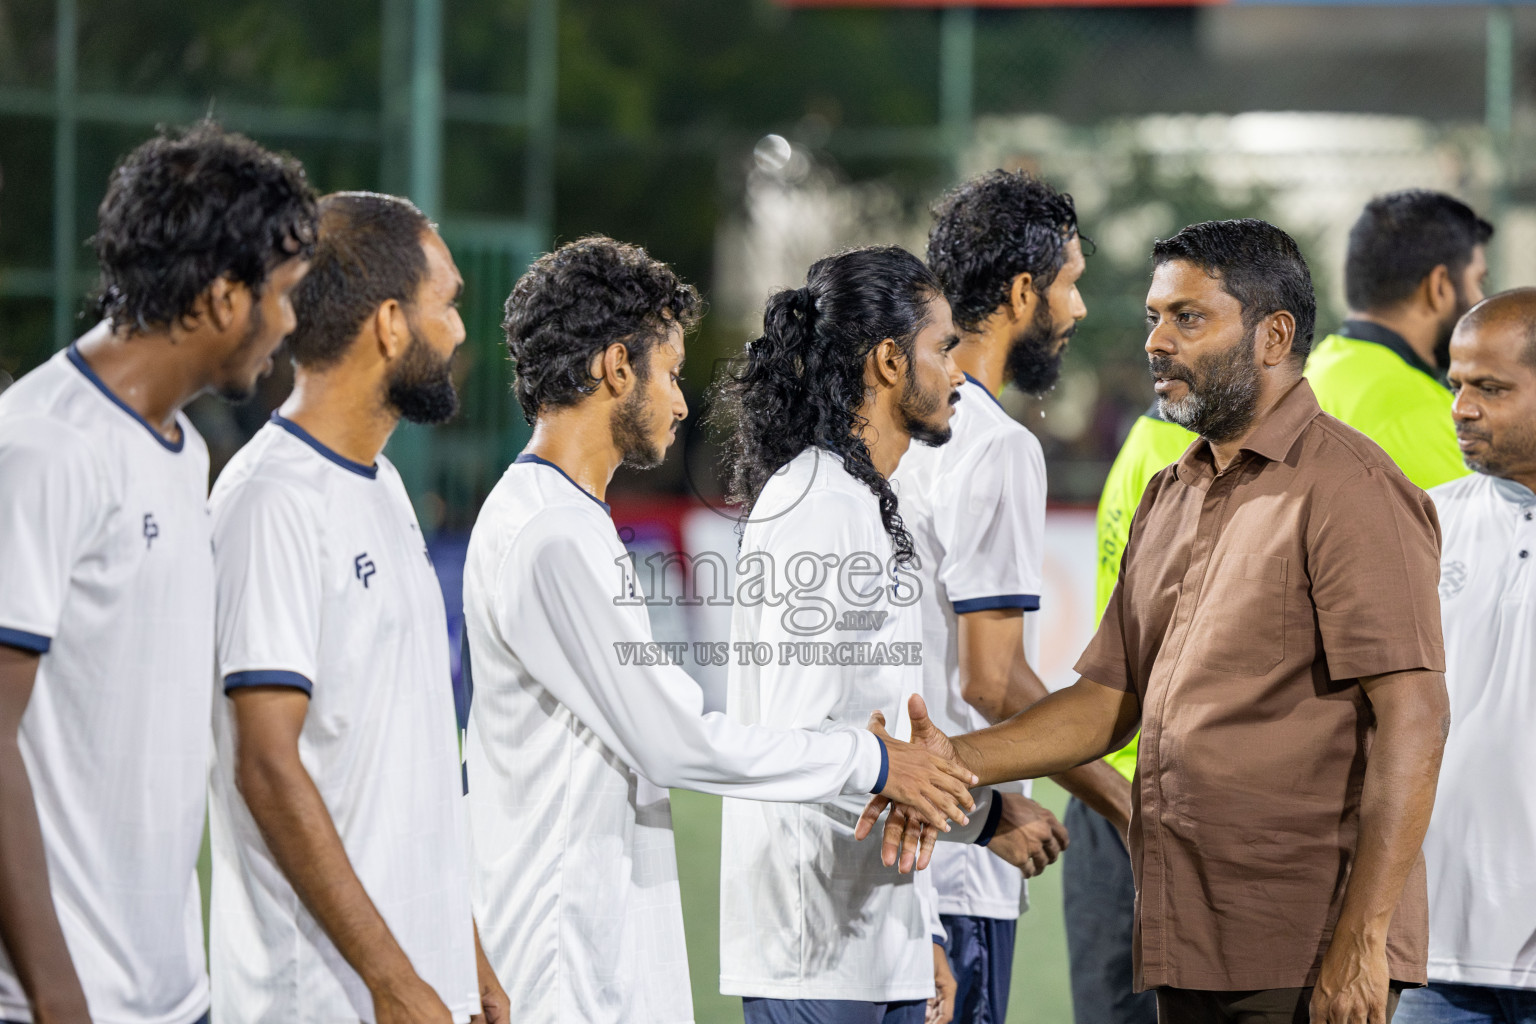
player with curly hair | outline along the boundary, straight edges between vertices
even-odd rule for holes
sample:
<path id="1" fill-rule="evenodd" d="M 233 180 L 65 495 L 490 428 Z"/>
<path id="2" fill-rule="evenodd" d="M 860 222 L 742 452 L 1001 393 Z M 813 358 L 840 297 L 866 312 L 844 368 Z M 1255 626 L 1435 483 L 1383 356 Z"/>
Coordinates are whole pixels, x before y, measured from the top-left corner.
<path id="1" fill-rule="evenodd" d="M 922 689 L 921 567 L 889 477 L 914 448 L 946 444 L 961 376 L 952 357 L 958 340 L 939 281 L 919 259 L 899 247 L 871 247 L 829 256 L 810 267 L 804 287 L 781 291 L 768 300 L 761 337 L 750 344 L 739 368 L 721 384 L 717 417 L 735 430 L 727 451 L 734 496 L 746 510 L 740 564 L 781 570 L 789 601 L 738 604 L 731 639 L 781 653 L 766 665 L 734 663 L 730 666 L 727 715 L 744 722 L 796 727 L 860 722 L 875 712 L 893 719 L 897 736 L 907 735 L 907 700 Z M 930 883 L 884 869 L 877 851 L 854 842 L 855 799 L 795 804 L 726 800 L 722 839 L 721 990 L 744 997 L 747 1022 L 922 1022 L 931 996 L 938 1019 L 947 1020 L 950 979 Z M 1000 800 L 982 793 L 968 827 L 951 831 L 945 838 L 966 843 L 1022 840 Z M 915 659 L 893 656 L 899 650 L 918 651 Z M 1032 851 L 1006 850 L 1017 861 Z"/>
<path id="2" fill-rule="evenodd" d="M 997 397 L 1007 383 L 1036 396 L 1055 385 L 1065 348 L 1087 310 L 1077 287 L 1086 265 L 1073 199 L 1050 185 L 1021 172 L 997 170 L 974 177 L 945 196 L 935 208 L 927 256 L 955 311 L 960 338 L 954 358 L 965 375 L 952 424 L 953 440 L 943 449 L 916 448 L 905 457 L 894 481 L 923 562 L 924 697 L 941 730 L 970 731 L 1007 718 L 1047 695 L 1031 663 L 1038 656 L 1038 612 L 1043 596 L 1046 471 L 1040 441 L 1004 411 Z M 946 844 L 934 851 L 933 874 L 957 988 L 956 1020 L 974 1024 L 1006 1018 L 1016 927 L 1023 895 L 1021 873 L 985 851 Z M 1128 881 L 1130 863 L 1116 831 L 1129 825 L 1130 784 L 1105 763 L 1091 763 L 1062 774 L 1055 780 L 1115 822 L 1096 820 L 1106 835 L 1082 834 L 1070 808 L 1065 830 L 1074 846 L 1066 855 L 1068 869 L 1081 868 L 1079 849 L 1117 853 Z M 1018 797 L 1047 841 L 1040 857 L 1023 871 L 1028 876 L 1040 872 L 1065 843 L 1055 816 L 1029 799 L 1026 782 Z M 1075 1000 L 1083 1003 L 1073 910 L 1081 905 L 1080 893 L 1065 881 Z M 1129 949 L 1121 987 L 1130 991 Z M 1098 1020 L 1078 1004 L 1079 1021 Z M 1129 912 L 1122 923 L 1129 937 Z"/>
<path id="3" fill-rule="evenodd" d="M 205 444 L 180 410 L 204 391 L 245 399 L 296 321 L 290 296 L 307 270 L 316 230 L 316 202 L 299 165 L 206 121 L 187 131 L 161 134 L 133 151 L 111 176 L 94 242 L 101 270 L 100 324 L 5 392 L 0 407 L 0 772 L 0 1018 L 85 1024 L 92 1020 L 185 1024 L 203 1017 L 209 1005 L 196 869 L 204 822 L 212 688 L 214 595 Z"/>
<path id="4" fill-rule="evenodd" d="M 911 793 L 937 828 L 969 806 L 968 773 L 915 747 L 861 727 L 789 729 L 743 724 L 703 711 L 703 692 L 678 664 L 656 654 L 643 593 L 604 500 L 611 476 L 621 464 L 644 468 L 658 465 L 688 410 L 679 384 L 686 334 L 701 314 L 698 293 L 638 246 L 592 236 L 563 246 L 533 263 L 507 300 L 504 327 L 517 372 L 516 394 L 534 429 L 529 445 L 494 487 L 473 530 L 465 567 L 465 619 L 475 689 L 466 748 L 476 919 L 487 955 L 512 1001 L 512 1020 L 569 1024 L 669 1024 L 693 1018 L 667 787 L 679 787 L 764 801 L 826 801 L 843 796 L 856 808 L 870 791 Z"/>

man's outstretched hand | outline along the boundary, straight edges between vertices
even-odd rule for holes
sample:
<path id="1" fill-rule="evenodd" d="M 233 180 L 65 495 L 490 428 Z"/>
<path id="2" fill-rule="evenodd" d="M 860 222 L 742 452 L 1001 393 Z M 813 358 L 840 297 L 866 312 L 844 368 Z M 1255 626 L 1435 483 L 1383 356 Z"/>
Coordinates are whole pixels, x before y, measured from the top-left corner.
<path id="1" fill-rule="evenodd" d="M 1002 809 L 997 828 L 987 847 L 995 854 L 1022 871 L 1025 878 L 1037 876 L 1056 860 L 1069 842 L 1067 830 L 1051 811 L 1033 800 L 1018 793 L 994 793 L 994 799 L 1002 801 Z"/>
<path id="2" fill-rule="evenodd" d="M 870 715 L 869 728 L 885 743 L 888 759 L 887 783 L 870 802 L 859 822 L 855 837 L 862 839 L 868 832 L 879 810 L 872 817 L 869 809 L 894 804 L 910 809 L 915 827 L 926 823 L 936 836 L 938 831 L 948 831 L 950 818 L 968 824 L 966 813 L 974 808 L 975 802 L 968 789 L 977 780 L 970 770 L 956 760 L 947 739 L 931 726 L 920 696 L 913 695 L 909 707 L 913 720 L 912 743 L 905 743 L 891 737 L 885 728 L 885 718 L 878 709 Z M 917 728 L 917 712 L 921 712 L 923 721 L 942 741 L 941 745 Z"/>
<path id="3" fill-rule="evenodd" d="M 895 777 L 895 746 L 902 746 L 914 754 L 921 753 L 949 770 L 942 791 L 948 793 L 948 786 L 958 780 L 966 788 L 979 781 L 959 760 L 948 737 L 931 722 L 922 697 L 914 694 L 909 699 L 909 715 L 912 726 L 910 745 L 890 739 L 884 728 L 884 717 L 878 710 L 871 715 L 870 728 L 885 741 L 891 752 L 891 771 L 886 788 L 869 801 L 855 829 L 855 838 L 861 840 L 867 837 L 886 806 L 891 807 L 882 842 L 882 859 L 886 866 L 897 866 L 903 873 L 927 867 L 939 831 L 950 831 L 946 818 L 935 816 L 931 810 L 904 797 L 892 787 Z M 967 789 L 958 799 L 966 812 L 974 809 L 974 801 Z M 968 825 L 966 815 L 950 810 L 946 815 Z"/>

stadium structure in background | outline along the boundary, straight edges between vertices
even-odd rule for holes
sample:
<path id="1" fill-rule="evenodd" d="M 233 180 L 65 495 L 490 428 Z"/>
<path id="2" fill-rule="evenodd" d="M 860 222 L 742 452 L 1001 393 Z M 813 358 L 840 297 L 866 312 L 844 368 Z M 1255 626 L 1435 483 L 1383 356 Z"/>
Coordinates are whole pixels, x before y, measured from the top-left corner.
<path id="1" fill-rule="evenodd" d="M 905 19 L 904 76 L 926 100 L 895 121 L 850 114 L 861 98 L 834 92 L 807 102 L 799 120 L 749 113 L 732 122 L 661 123 L 646 139 L 613 149 L 589 126 L 557 123 L 556 91 L 590 88 L 591 54 L 566 55 L 574 25 L 614 19 L 640 0 L 521 0 L 490 9 L 436 0 L 348 0 L 349 32 L 378 40 L 377 85 L 338 93 L 368 98 L 361 104 L 303 105 L 283 83 L 241 92 L 232 75 L 146 77 L 142 89 L 91 64 L 102 46 L 80 48 L 130 18 L 152 17 L 90 0 L 37 0 L 0 9 L 0 149 L 9 219 L 0 228 L 0 370 L 23 373 L 83 328 L 77 316 L 92 279 L 85 241 L 110 163 L 160 123 L 186 123 L 211 111 L 226 124 L 305 159 L 321 186 L 370 187 L 409 195 L 441 224 L 467 281 L 463 415 L 445 428 L 402 428 L 390 448 L 429 531 L 467 529 L 484 494 L 528 435 L 512 398 L 499 325 L 502 300 L 530 257 L 548 246 L 561 223 L 645 237 L 645 209 L 619 223 L 555 210 L 555 170 L 629 176 L 628 159 L 670 168 L 678 158 L 716 166 L 713 280 L 695 272 L 719 314 L 689 351 L 710 362 L 740 348 L 767 288 L 796 280 L 807 261 L 831 246 L 888 239 L 921 248 L 926 200 L 948 181 L 998 162 L 1038 170 L 1072 190 L 1101 249 L 1086 280 L 1091 309 L 1060 389 L 1043 404 L 1016 399 L 1013 411 L 1044 435 L 1056 499 L 1079 503 L 1093 498 L 1126 420 L 1144 406 L 1145 379 L 1133 352 L 1143 271 L 1137 249 L 1179 219 L 1269 211 L 1302 235 L 1316 228 L 1311 258 L 1324 265 L 1358 194 L 1419 183 L 1459 192 L 1499 223 L 1493 262 L 1496 284 L 1536 279 L 1518 255 L 1536 251 L 1536 190 L 1526 178 L 1536 117 L 1515 45 L 1536 38 L 1531 6 L 1415 5 L 1411 18 L 1377 5 L 1236 3 L 1084 12 L 1102 4 L 883 0 L 696 0 L 733 9 L 747 47 L 782 61 L 784 45 L 834 39 L 830 25 L 859 17 Z M 289 18 L 288 33 L 317 31 L 298 4 L 275 0 L 180 23 L 279 31 L 254 19 Z M 259 427 L 259 409 L 195 408 L 218 463 Z M 465 73 L 462 46 L 489 37 L 499 74 Z M 688 33 L 686 3 L 653 4 L 659 32 Z M 357 73 L 356 57 L 325 38 L 307 56 Z M 641 485 L 684 493 L 684 480 L 708 475 L 661 470 Z M 35 70 L 22 75 L 6 50 L 22 37 Z M 774 225 L 811 211 L 792 238 L 776 237 Z M 828 172 L 792 182 L 782 172 L 805 167 Z M 490 184 L 462 189 L 467 164 Z M 21 230 L 16 204 L 41 208 Z M 13 231 L 35 237 L 18 259 Z M 286 381 L 275 376 L 265 397 L 275 401 Z M 764 68 L 747 62 L 735 73 L 759 78 Z M 707 463 L 711 450 L 688 443 L 692 457 Z M 655 217 L 677 214 L 659 195 Z M 1412 65 L 1400 75 L 1382 74 L 1394 62 Z M 1318 274 L 1324 300 L 1337 284 Z M 325 74 L 299 62 L 296 77 Z M 189 54 L 203 44 L 176 37 Z"/>
<path id="2" fill-rule="evenodd" d="M 377 151 L 376 189 L 408 196 L 439 225 L 466 281 L 464 317 L 468 331 L 461 384 L 461 415 L 451 425 L 430 429 L 402 422 L 388 449 L 426 524 L 442 523 L 446 506 L 472 508 L 524 444 L 529 432 L 510 396 L 511 374 L 500 335 L 501 302 L 532 258 L 547 249 L 553 215 L 557 0 L 528 0 L 522 41 L 526 47 L 526 82 L 522 94 L 488 94 L 446 88 L 444 0 L 379 0 L 379 109 L 322 109 L 224 100 L 216 93 L 199 102 L 174 94 L 130 95 L 84 90 L 79 62 L 80 0 L 54 0 L 54 77 L 51 90 L 0 82 L 0 118 L 41 119 L 52 123 L 52 266 L 0 266 L 0 299 L 51 299 L 51 347 L 65 347 L 85 327 L 78 315 L 95 278 L 83 246 L 105 179 L 80 173 L 81 128 L 124 129 L 129 146 L 162 125 L 189 124 L 207 115 L 272 147 L 293 149 L 313 141 L 340 142 Z M 444 207 L 444 137 L 447 124 L 510 130 L 522 135 L 522 216 L 498 217 Z M 245 437 L 223 438 L 217 424 L 208 432 L 211 447 L 226 459 Z M 260 424 L 240 424 L 246 436 Z"/>

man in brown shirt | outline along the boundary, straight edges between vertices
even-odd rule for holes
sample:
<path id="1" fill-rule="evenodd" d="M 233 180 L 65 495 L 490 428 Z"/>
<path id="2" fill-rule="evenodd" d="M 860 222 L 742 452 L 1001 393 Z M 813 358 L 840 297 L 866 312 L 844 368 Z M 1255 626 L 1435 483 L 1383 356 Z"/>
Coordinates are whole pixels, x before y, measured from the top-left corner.
<path id="1" fill-rule="evenodd" d="M 1421 843 L 1428 822 L 1448 718 L 1438 600 L 1439 527 L 1433 505 L 1370 439 L 1321 412 L 1302 371 L 1316 313 L 1310 277 L 1295 241 L 1269 223 L 1246 220 L 1196 224 L 1154 247 L 1155 272 L 1147 300 L 1148 352 L 1163 415 L 1201 435 L 1181 459 L 1153 479 L 1135 515 L 1117 586 L 1098 632 L 1076 667 L 1083 679 L 1000 726 L 953 739 L 954 750 L 986 783 L 1051 774 L 1101 757 L 1142 728 L 1131 837 L 1137 887 L 1136 986 L 1156 989 L 1163 1022 L 1319 1022 L 1373 1024 L 1389 1020 L 1399 986 L 1425 982 L 1427 915 Z M 900 815 L 886 830 L 889 863 L 901 838 Z"/>

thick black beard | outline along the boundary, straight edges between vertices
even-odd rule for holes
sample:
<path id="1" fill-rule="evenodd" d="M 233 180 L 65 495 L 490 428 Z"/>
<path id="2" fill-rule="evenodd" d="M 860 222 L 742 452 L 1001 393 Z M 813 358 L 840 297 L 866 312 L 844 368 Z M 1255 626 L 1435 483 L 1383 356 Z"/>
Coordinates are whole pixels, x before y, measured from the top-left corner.
<path id="1" fill-rule="evenodd" d="M 952 406 L 958 399 L 958 393 L 952 391 L 942 400 L 932 399 L 922 395 L 916 384 L 915 375 L 909 368 L 898 403 L 898 412 L 901 418 L 903 428 L 913 440 L 931 447 L 937 447 L 948 443 L 952 436 L 952 429 L 948 420 L 940 427 L 930 421 L 945 401 Z"/>
<path id="2" fill-rule="evenodd" d="M 386 405 L 405 419 L 416 424 L 438 424 L 450 420 L 458 410 L 458 395 L 452 379 L 452 356 L 440 362 L 426 343 L 413 332 L 410 345 L 389 379 L 386 394 Z"/>
<path id="3" fill-rule="evenodd" d="M 1052 351 L 1053 345 L 1058 341 L 1049 309 L 1042 297 L 1031 322 L 1014 338 L 1007 353 L 1004 370 L 1005 378 L 1026 394 L 1040 398 L 1054 388 L 1059 379 L 1065 347 L 1061 346 Z M 1062 340 L 1074 333 L 1076 327 L 1068 329 Z"/>
<path id="4" fill-rule="evenodd" d="M 1261 387 L 1260 371 L 1254 363 L 1250 339 L 1244 339 L 1225 351 L 1202 356 L 1188 369 L 1178 366 L 1165 356 L 1154 356 L 1149 360 L 1152 376 L 1183 380 L 1190 393 L 1183 399 L 1174 402 L 1159 396 L 1158 403 L 1160 415 L 1166 420 L 1176 423 L 1214 443 L 1223 443 L 1241 436 L 1251 424 L 1257 409 Z"/>
<path id="5" fill-rule="evenodd" d="M 643 389 L 637 387 L 635 391 L 615 408 L 611 418 L 611 433 L 614 445 L 622 454 L 622 465 L 639 470 L 653 469 L 661 465 L 664 460 L 664 452 L 658 449 L 651 439 L 647 428 L 650 420 L 646 406 Z"/>

